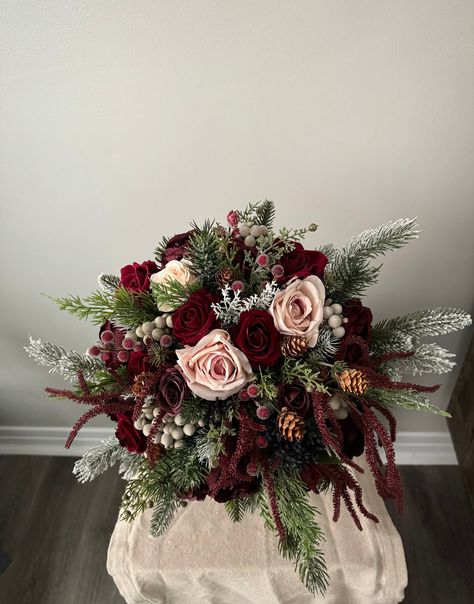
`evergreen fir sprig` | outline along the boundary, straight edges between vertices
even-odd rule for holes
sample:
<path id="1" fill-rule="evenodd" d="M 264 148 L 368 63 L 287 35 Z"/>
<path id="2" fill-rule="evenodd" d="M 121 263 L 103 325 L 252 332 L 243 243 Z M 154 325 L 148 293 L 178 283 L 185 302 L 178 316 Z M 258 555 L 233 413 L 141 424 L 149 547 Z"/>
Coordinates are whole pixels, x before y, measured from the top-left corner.
<path id="1" fill-rule="evenodd" d="M 367 399 L 372 400 L 386 406 L 392 407 L 396 406 L 411 410 L 430 412 L 445 417 L 452 417 L 449 413 L 430 403 L 428 397 L 421 393 L 413 390 L 397 390 L 378 388 L 370 388 L 364 395 Z"/>
<path id="2" fill-rule="evenodd" d="M 370 345 L 371 353 L 378 356 L 393 352 L 409 352 L 416 347 L 420 338 L 444 335 L 461 329 L 472 324 L 472 320 L 469 314 L 460 309 L 452 308 L 434 308 L 411 313 L 398 317 L 383 320 L 374 325 Z"/>
<path id="3" fill-rule="evenodd" d="M 190 262 L 191 266 L 191 271 L 197 276 L 204 287 L 213 291 L 216 286 L 216 279 L 223 260 L 222 247 L 222 242 L 218 232 L 218 228 L 214 221 L 206 220 L 202 227 L 192 224 L 194 231 L 190 237 L 187 249 L 187 258 Z"/>
<path id="4" fill-rule="evenodd" d="M 157 246 L 154 251 L 154 255 L 155 261 L 158 266 L 162 266 L 162 260 L 163 256 L 165 253 L 169 242 L 171 238 L 169 237 L 164 236 L 161 241 Z"/>
<path id="5" fill-rule="evenodd" d="M 75 351 L 68 351 L 61 347 L 48 342 L 44 342 L 40 339 L 34 339 L 30 336 L 30 344 L 24 348 L 28 355 L 40 365 L 49 367 L 49 373 L 57 373 L 72 381 L 77 379 L 78 372 L 82 372 L 86 379 L 92 379 L 96 376 L 96 372 L 105 370 L 105 363 L 97 357 L 93 357 L 86 354 L 81 354 Z"/>
<path id="6" fill-rule="evenodd" d="M 310 504 L 308 492 L 297 471 L 286 468 L 281 468 L 273 473 L 276 498 L 281 519 L 286 535 L 285 539 L 279 541 L 279 550 L 284 557 L 293 561 L 301 581 L 312 594 L 319 592 L 323 594 L 326 591 L 329 579 L 322 550 L 319 548 L 324 538 L 322 531 L 316 520 L 317 510 Z M 260 491 L 258 500 L 261 514 L 267 528 L 276 533 L 275 521 L 270 510 L 270 504 L 264 491 Z"/>
<path id="7" fill-rule="evenodd" d="M 321 246 L 319 246 L 318 251 L 322 252 L 328 259 L 329 263 L 333 262 L 337 254 L 337 249 L 334 244 L 325 244 Z"/>
<path id="8" fill-rule="evenodd" d="M 120 278 L 114 275 L 102 273 L 97 278 L 98 283 L 102 290 L 108 293 L 114 293 L 116 289 L 120 286 Z"/>
<path id="9" fill-rule="evenodd" d="M 252 495 L 247 497 L 242 497 L 225 502 L 225 508 L 232 522 L 241 522 L 246 514 L 250 514 L 254 512 L 258 509 L 258 495 Z"/>
<path id="10" fill-rule="evenodd" d="M 208 412 L 209 406 L 208 401 L 205 401 L 196 397 L 184 399 L 180 413 L 185 423 L 191 423 L 196 424 L 200 420 L 204 418 Z"/>
<path id="11" fill-rule="evenodd" d="M 246 208 L 241 214 L 241 221 L 243 222 L 252 223 L 261 226 L 265 226 L 269 229 L 271 229 L 276 215 L 275 205 L 273 201 L 269 200 L 264 200 L 253 203 L 249 203 Z"/>
<path id="12" fill-rule="evenodd" d="M 150 533 L 154 538 L 161 536 L 166 532 L 175 516 L 180 506 L 180 500 L 176 495 L 172 488 L 170 487 L 163 487 L 161 491 L 160 496 L 154 503 L 153 507 L 152 516 L 150 522 Z"/>
<path id="13" fill-rule="evenodd" d="M 103 392 L 114 392 L 121 393 L 129 386 L 129 377 L 126 365 L 122 365 L 112 372 L 104 368 L 94 372 L 90 379 L 84 378 L 88 389 L 91 394 L 95 394 Z M 76 391 L 79 395 L 83 392 L 79 384 L 76 386 Z"/>
<path id="14" fill-rule="evenodd" d="M 179 507 L 181 495 L 202 483 L 204 475 L 204 469 L 199 462 L 197 454 L 186 447 L 182 448 L 170 450 L 160 457 L 154 468 L 150 468 L 147 460 L 143 458 L 134 478 L 129 481 L 122 499 L 121 514 L 122 519 L 131 521 L 148 508 L 154 507 L 151 523 L 151 531 L 153 536 L 158 536 L 164 532 L 169 525 Z"/>
<path id="15" fill-rule="evenodd" d="M 148 348 L 148 356 L 151 364 L 156 367 L 170 361 L 174 353 L 171 349 L 162 347 L 161 345 L 155 342 Z"/>
<path id="16" fill-rule="evenodd" d="M 167 307 L 169 311 L 173 311 L 186 302 L 186 301 L 193 292 L 198 290 L 201 286 L 198 282 L 191 283 L 185 286 L 175 279 L 170 278 L 162 283 L 151 282 L 150 286 L 153 298 L 157 307 Z"/>
<path id="17" fill-rule="evenodd" d="M 395 381 L 400 380 L 404 374 L 419 375 L 425 373 L 433 373 L 440 374 L 449 372 L 455 367 L 456 363 L 452 360 L 456 355 L 434 343 L 422 344 L 415 347 L 412 355 L 404 358 L 395 358 L 387 361 L 381 365 L 382 372 L 388 375 Z"/>
<path id="18" fill-rule="evenodd" d="M 376 282 L 382 265 L 376 266 L 371 265 L 371 260 L 392 250 L 399 249 L 418 236 L 420 232 L 417 228 L 416 219 L 400 219 L 375 228 L 364 231 L 349 241 L 348 245 L 336 253 L 333 260 L 327 269 L 325 275 L 326 287 L 334 300 L 341 302 L 354 297 L 361 297 L 367 288 Z"/>
<path id="19" fill-rule="evenodd" d="M 83 320 L 89 320 L 94 324 L 100 325 L 109 320 L 113 321 L 116 325 L 128 329 L 133 329 L 147 321 L 152 321 L 156 317 L 157 311 L 153 298 L 149 292 L 133 292 L 119 286 L 113 293 L 97 291 L 83 298 L 72 295 L 61 298 L 52 298 L 59 308 Z"/>
<path id="20" fill-rule="evenodd" d="M 119 472 L 125 479 L 129 479 L 142 460 L 141 456 L 128 452 L 128 450 L 122 447 L 115 436 L 110 437 L 88 451 L 82 458 L 75 462 L 73 472 L 79 482 L 84 483 L 93 480 L 106 471 L 118 463 L 120 463 Z"/>
<path id="21" fill-rule="evenodd" d="M 333 331 L 328 325 L 324 325 L 320 330 L 318 335 L 318 339 L 315 347 L 311 350 L 309 354 L 314 361 L 327 361 L 331 359 L 336 355 L 341 339 L 334 336 Z"/>

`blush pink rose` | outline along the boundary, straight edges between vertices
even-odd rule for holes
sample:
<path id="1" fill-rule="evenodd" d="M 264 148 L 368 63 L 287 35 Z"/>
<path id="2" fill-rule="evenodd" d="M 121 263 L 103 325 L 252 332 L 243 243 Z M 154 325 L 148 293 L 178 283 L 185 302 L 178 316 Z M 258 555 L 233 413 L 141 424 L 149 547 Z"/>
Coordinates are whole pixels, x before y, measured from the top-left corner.
<path id="1" fill-rule="evenodd" d="M 195 346 L 176 350 L 178 361 L 190 390 L 195 394 L 206 400 L 212 401 L 217 400 L 224 400 L 237 393 L 252 377 L 252 372 L 250 364 L 246 356 L 230 343 L 230 336 L 225 330 L 215 329 L 199 340 Z"/>
<path id="2" fill-rule="evenodd" d="M 323 311 L 325 296 L 324 284 L 317 276 L 311 275 L 302 280 L 298 279 L 291 282 L 282 290 L 276 294 L 269 311 L 273 318 L 276 329 L 282 334 L 302 336 L 306 338 L 309 347 L 315 347 L 318 337 L 319 327 L 323 319 Z"/>

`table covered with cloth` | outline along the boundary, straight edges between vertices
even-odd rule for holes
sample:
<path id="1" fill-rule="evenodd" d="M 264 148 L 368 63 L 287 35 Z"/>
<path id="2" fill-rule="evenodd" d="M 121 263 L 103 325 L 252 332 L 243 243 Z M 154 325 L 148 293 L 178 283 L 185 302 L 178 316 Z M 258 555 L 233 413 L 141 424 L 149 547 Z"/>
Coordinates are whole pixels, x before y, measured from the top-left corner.
<path id="1" fill-rule="evenodd" d="M 395 604 L 402 601 L 407 581 L 407 571 L 402 543 L 382 500 L 376 493 L 370 472 L 356 475 L 363 490 L 365 506 L 380 519 L 378 525 L 362 517 L 363 532 L 357 529 L 347 511 L 343 508 L 338 522 L 332 522 L 333 509 L 331 493 L 310 496 L 312 503 L 320 512 L 318 519 L 326 537 L 323 549 L 331 582 L 325 596 L 310 594 L 300 582 L 292 563 L 282 558 L 278 552 L 277 539 L 265 527 L 258 513 L 247 515 L 241 523 L 231 523 L 222 504 L 209 500 L 191 502 L 179 512 L 166 534 L 158 538 L 151 537 L 148 530 L 152 510 L 147 511 L 131 523 L 118 520 L 109 544 L 107 567 L 125 601 L 129 604 L 308 604 Z"/>

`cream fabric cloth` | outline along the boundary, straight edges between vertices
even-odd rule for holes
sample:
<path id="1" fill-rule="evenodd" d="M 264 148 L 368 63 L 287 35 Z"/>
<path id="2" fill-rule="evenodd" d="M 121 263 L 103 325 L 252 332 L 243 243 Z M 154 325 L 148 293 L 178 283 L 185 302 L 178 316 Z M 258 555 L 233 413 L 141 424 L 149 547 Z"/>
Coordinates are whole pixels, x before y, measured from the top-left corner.
<path id="1" fill-rule="evenodd" d="M 118 521 L 109 544 L 107 568 L 127 604 L 335 604 L 395 604 L 402 601 L 407 581 L 407 572 L 402 543 L 382 501 L 376 492 L 367 469 L 358 479 L 363 489 L 366 507 L 378 516 L 380 523 L 375 524 L 363 518 L 363 532 L 358 531 L 344 507 L 337 523 L 332 522 L 332 499 L 330 494 L 312 497 L 312 502 L 320 511 L 319 521 L 327 539 L 323 547 L 330 576 L 330 585 L 325 596 L 311 596 L 300 582 L 291 563 L 282 559 L 277 551 L 277 540 L 264 526 L 258 513 L 246 516 L 242 523 L 232 524 L 222 504 L 207 499 L 203 502 L 192 502 L 180 512 L 165 535 L 154 540 L 147 531 L 152 511 L 148 511 L 132 523 Z"/>

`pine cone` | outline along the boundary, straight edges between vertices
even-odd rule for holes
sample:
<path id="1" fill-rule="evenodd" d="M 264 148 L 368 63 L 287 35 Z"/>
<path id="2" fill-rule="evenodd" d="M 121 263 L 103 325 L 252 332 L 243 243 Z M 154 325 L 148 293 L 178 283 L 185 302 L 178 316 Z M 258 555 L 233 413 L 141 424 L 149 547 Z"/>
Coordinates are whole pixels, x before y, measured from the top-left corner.
<path id="1" fill-rule="evenodd" d="M 235 280 L 235 273 L 232 268 L 228 267 L 222 267 L 218 272 L 216 279 L 218 284 L 222 287 Z"/>
<path id="2" fill-rule="evenodd" d="M 284 338 L 281 346 L 282 354 L 287 357 L 294 358 L 300 357 L 307 351 L 308 345 L 306 338 L 299 336 L 289 336 Z"/>
<path id="3" fill-rule="evenodd" d="M 366 391 L 368 387 L 368 381 L 365 375 L 360 370 L 353 369 L 341 371 L 336 377 L 339 387 L 345 392 L 357 395 L 363 395 Z"/>
<path id="4" fill-rule="evenodd" d="M 291 441 L 299 441 L 303 438 L 305 431 L 305 421 L 298 414 L 290 410 L 286 407 L 282 407 L 277 419 L 277 424 L 280 431 L 284 438 Z"/>

